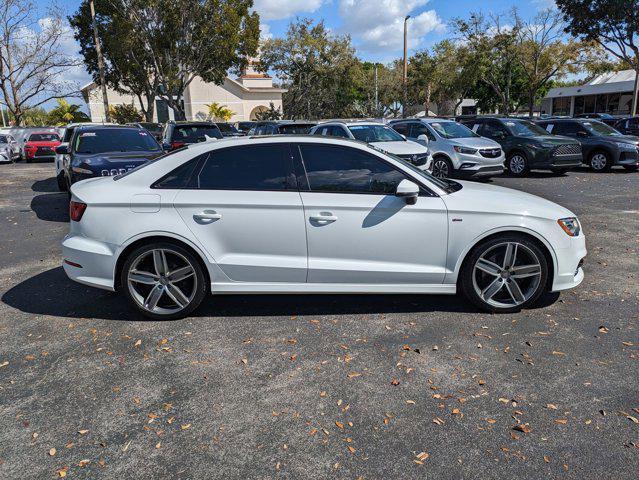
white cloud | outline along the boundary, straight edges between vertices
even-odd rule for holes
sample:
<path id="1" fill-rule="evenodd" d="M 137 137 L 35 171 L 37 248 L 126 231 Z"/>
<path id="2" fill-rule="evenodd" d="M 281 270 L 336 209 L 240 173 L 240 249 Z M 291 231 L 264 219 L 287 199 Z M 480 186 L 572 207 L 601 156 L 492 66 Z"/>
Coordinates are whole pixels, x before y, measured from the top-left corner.
<path id="1" fill-rule="evenodd" d="M 430 0 L 340 0 L 339 12 L 343 21 L 342 32 L 350 34 L 358 48 L 365 51 L 374 51 L 378 49 L 401 49 L 403 44 L 403 33 L 404 17 L 418 8 L 426 5 Z M 440 33 L 445 30 L 445 25 L 434 9 L 411 15 L 408 25 L 409 46 L 414 47 L 420 43 L 427 34 L 434 32 Z"/>
<path id="2" fill-rule="evenodd" d="M 254 5 L 254 10 L 258 12 L 262 21 L 285 19 L 298 14 L 308 13 L 312 13 L 320 8 L 324 0 L 255 0 Z"/>
<path id="3" fill-rule="evenodd" d="M 262 22 L 260 22 L 260 39 L 262 40 L 266 40 L 272 38 L 272 33 L 270 32 L 270 28 L 269 24 Z"/>

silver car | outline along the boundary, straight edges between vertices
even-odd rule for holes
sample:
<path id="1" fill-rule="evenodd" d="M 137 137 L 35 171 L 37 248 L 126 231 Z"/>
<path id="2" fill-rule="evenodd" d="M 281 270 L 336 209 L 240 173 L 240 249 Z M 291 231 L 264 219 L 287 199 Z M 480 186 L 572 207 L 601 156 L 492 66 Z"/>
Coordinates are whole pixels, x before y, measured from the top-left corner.
<path id="1" fill-rule="evenodd" d="M 505 157 L 502 148 L 497 142 L 480 136 L 465 126 L 452 120 L 433 118 L 423 118 L 392 121 L 390 126 L 408 139 L 428 146 L 433 157 L 432 168 L 433 175 L 439 177 L 483 178 L 503 174 Z"/>

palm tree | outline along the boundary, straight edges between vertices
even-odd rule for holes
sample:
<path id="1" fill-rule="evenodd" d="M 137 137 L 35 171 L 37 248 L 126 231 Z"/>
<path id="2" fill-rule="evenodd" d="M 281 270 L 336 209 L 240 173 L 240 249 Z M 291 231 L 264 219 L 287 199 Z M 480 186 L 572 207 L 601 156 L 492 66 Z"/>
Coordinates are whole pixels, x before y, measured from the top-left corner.
<path id="1" fill-rule="evenodd" d="M 232 117 L 234 112 L 228 108 L 215 102 L 207 104 L 208 110 L 208 115 L 210 120 L 228 121 Z"/>
<path id="2" fill-rule="evenodd" d="M 70 104 L 66 99 L 58 99 L 57 102 L 59 104 L 48 113 L 48 123 L 54 125 L 63 125 L 74 122 L 85 122 L 90 120 L 88 116 L 84 112 L 80 111 L 80 105 Z"/>

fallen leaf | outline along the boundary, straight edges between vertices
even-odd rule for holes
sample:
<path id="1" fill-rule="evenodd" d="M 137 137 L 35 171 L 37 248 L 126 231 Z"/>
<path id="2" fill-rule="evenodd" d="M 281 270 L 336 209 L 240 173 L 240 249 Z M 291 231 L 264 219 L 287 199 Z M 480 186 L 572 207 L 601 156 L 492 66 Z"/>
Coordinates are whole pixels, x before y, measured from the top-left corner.
<path id="1" fill-rule="evenodd" d="M 414 405 L 417 403 L 413 400 L 406 400 L 407 405 L 408 404 Z"/>
<path id="2" fill-rule="evenodd" d="M 486 422 L 491 423 L 489 424 L 493 424 L 497 422 L 496 421 L 495 419 L 486 419 Z"/>
<path id="3" fill-rule="evenodd" d="M 88 433 L 90 431 L 87 429 L 82 429 L 84 430 L 80 430 L 77 432 L 81 435 L 84 435 Z"/>
<path id="4" fill-rule="evenodd" d="M 545 463 L 549 463 L 550 461 L 550 457 L 546 456 L 543 456 L 544 461 Z"/>
<path id="5" fill-rule="evenodd" d="M 51 448 L 48 452 L 49 456 L 55 456 L 55 455 L 57 451 L 55 448 Z"/>
<path id="6" fill-rule="evenodd" d="M 560 351 L 553 351 L 552 354 L 556 356 L 565 356 L 565 353 Z"/>
<path id="7" fill-rule="evenodd" d="M 181 425 L 181 430 L 185 430 L 190 428 L 191 426 L 190 422 L 189 424 L 187 424 Z"/>
<path id="8" fill-rule="evenodd" d="M 441 426 L 445 424 L 444 420 L 438 417 L 437 417 L 433 419 L 433 423 L 434 423 Z"/>
<path id="9" fill-rule="evenodd" d="M 428 459 L 430 455 L 426 452 L 421 452 L 415 456 L 421 461 Z"/>
<path id="10" fill-rule="evenodd" d="M 361 376 L 361 373 L 355 372 L 351 372 L 347 374 L 347 376 L 349 379 L 354 378 Z"/>
<path id="11" fill-rule="evenodd" d="M 9 365 L 9 362 L 7 361 L 3 361 L 5 362 L 0 363 L 0 368 Z"/>
<path id="12" fill-rule="evenodd" d="M 82 468 L 83 468 L 90 463 L 90 460 L 88 459 L 84 459 L 80 461 L 79 460 L 78 466 Z"/>
<path id="13" fill-rule="evenodd" d="M 454 408 L 452 411 L 452 414 L 456 415 L 461 413 L 459 409 L 458 408 Z"/>
<path id="14" fill-rule="evenodd" d="M 558 424 L 562 424 L 563 425 L 567 424 L 568 419 L 556 419 L 555 418 L 554 423 Z"/>
<path id="15" fill-rule="evenodd" d="M 556 410 L 559 408 L 554 404 L 549 403 L 549 404 L 546 405 L 547 408 L 552 410 Z"/>
<path id="16" fill-rule="evenodd" d="M 631 342 L 630 342 L 625 341 L 621 343 L 625 346 L 633 346 L 635 345 Z"/>
<path id="17" fill-rule="evenodd" d="M 67 472 L 68 468 L 69 467 L 64 467 L 60 469 L 57 472 L 60 478 L 61 477 L 66 477 Z"/>
<path id="18" fill-rule="evenodd" d="M 518 424 L 513 427 L 513 430 L 519 431 L 528 434 L 526 433 L 530 433 L 531 430 L 528 424 Z"/>
<path id="19" fill-rule="evenodd" d="M 400 384 L 399 380 L 395 379 L 394 378 L 391 382 L 391 385 L 396 386 Z"/>
<path id="20" fill-rule="evenodd" d="M 161 442 L 158 442 L 155 446 L 156 449 L 160 449 L 161 447 Z"/>
<path id="21" fill-rule="evenodd" d="M 356 451 L 357 450 L 353 447 L 349 445 L 348 444 L 347 448 L 351 454 L 354 454 Z"/>
<path id="22" fill-rule="evenodd" d="M 605 326 L 601 325 L 603 326 L 600 326 L 598 330 L 600 331 L 598 332 L 604 333 L 608 333 L 609 331 L 609 329 Z"/>
<path id="23" fill-rule="evenodd" d="M 335 424 L 339 429 L 344 430 L 344 426 L 341 422 L 337 421 L 335 421 Z"/>

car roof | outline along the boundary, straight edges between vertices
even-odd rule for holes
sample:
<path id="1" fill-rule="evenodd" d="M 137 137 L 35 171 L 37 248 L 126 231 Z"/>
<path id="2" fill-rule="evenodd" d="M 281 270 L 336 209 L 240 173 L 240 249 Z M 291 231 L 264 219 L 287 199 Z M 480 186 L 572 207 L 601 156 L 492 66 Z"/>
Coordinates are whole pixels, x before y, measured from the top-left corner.
<path id="1" fill-rule="evenodd" d="M 54 134 L 59 135 L 58 132 L 54 131 L 33 131 L 28 133 L 31 135 L 38 134 Z"/>
<path id="2" fill-rule="evenodd" d="M 316 124 L 318 126 L 340 125 L 349 127 L 350 126 L 372 126 L 376 125 L 381 126 L 388 126 L 382 122 L 370 121 L 371 120 L 353 121 L 332 120 L 330 121 L 323 122 Z"/>

